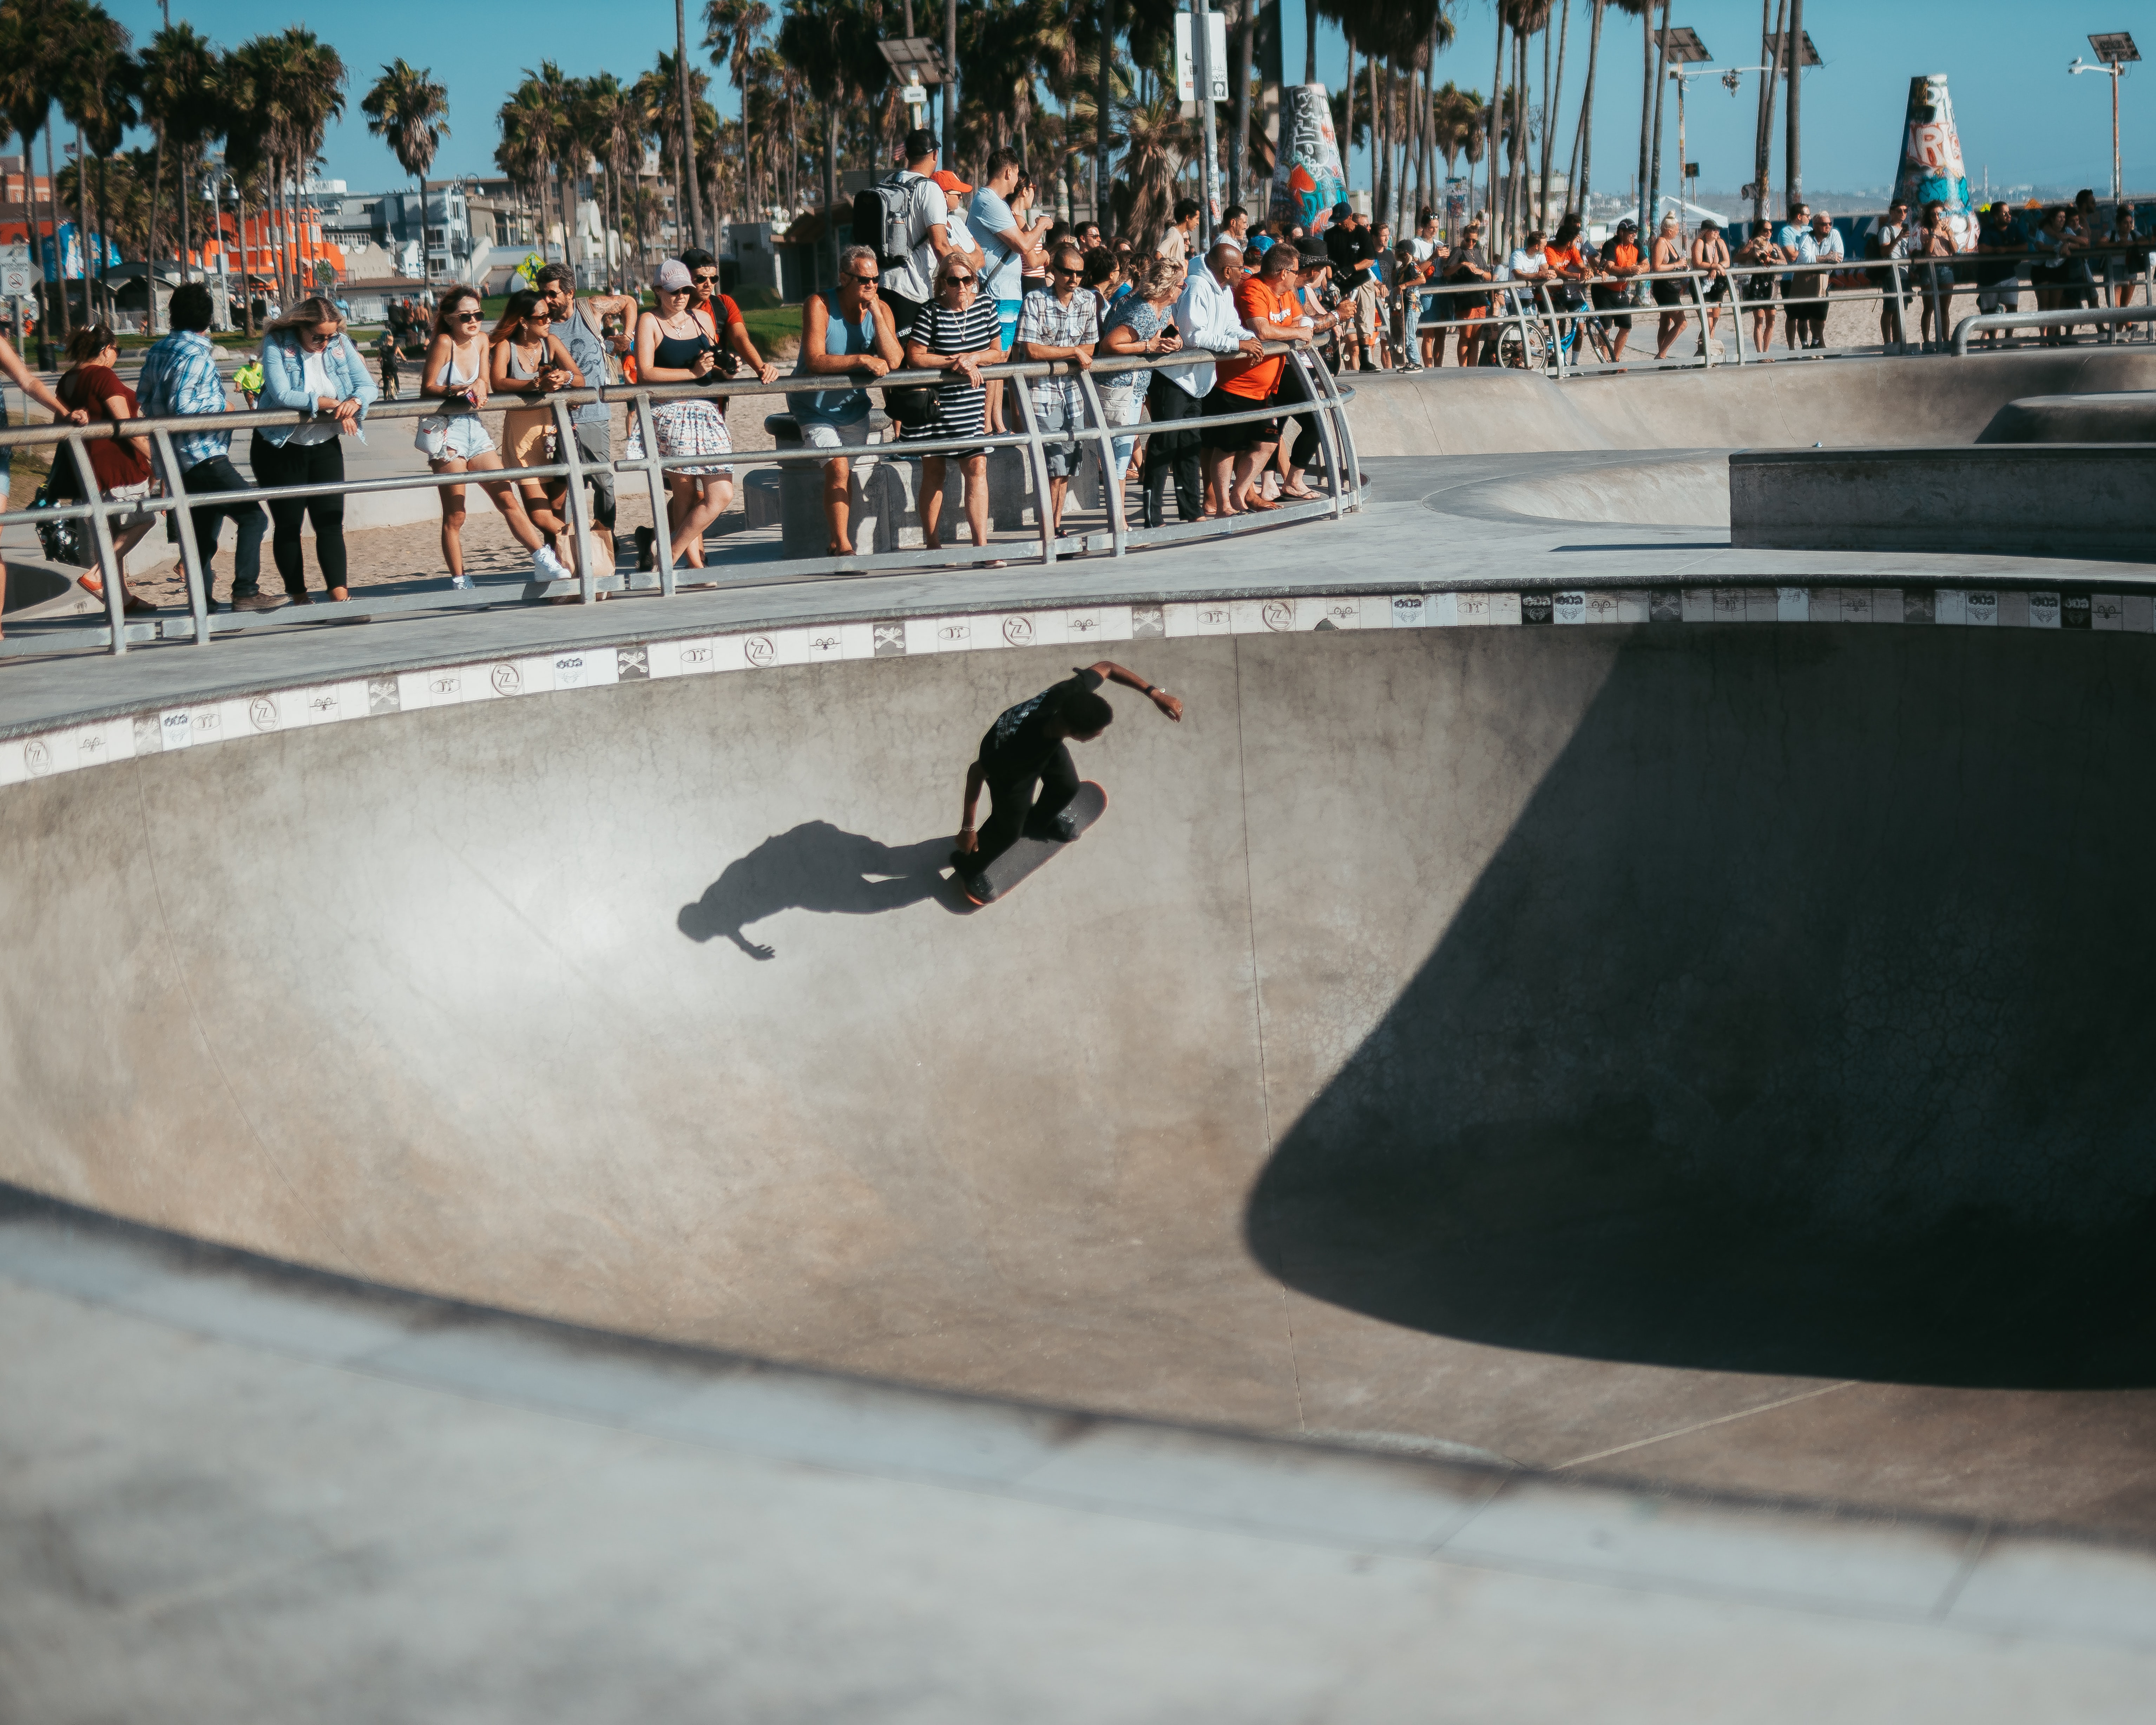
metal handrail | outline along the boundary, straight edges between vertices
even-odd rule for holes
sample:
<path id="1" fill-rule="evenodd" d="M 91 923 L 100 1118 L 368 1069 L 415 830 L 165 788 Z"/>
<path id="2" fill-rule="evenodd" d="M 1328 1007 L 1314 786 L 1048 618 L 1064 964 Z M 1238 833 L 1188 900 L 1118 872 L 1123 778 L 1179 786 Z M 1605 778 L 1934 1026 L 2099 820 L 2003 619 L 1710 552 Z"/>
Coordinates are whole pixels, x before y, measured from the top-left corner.
<path id="1" fill-rule="evenodd" d="M 1946 259 L 1846 259 L 1732 265 L 1712 272 L 1686 267 L 1615 278 L 1595 277 L 1561 284 L 1547 276 L 1461 283 L 1424 283 L 1394 290 L 1404 295 L 1500 299 L 1498 307 L 1471 318 L 1414 318 L 1410 335 L 1456 330 L 1487 333 L 1507 326 L 1518 332 L 1524 348 L 1529 320 L 1546 325 L 1550 368 L 1560 377 L 1594 368 L 1566 358 L 1562 328 L 1632 312 L 1659 316 L 1678 311 L 1704 321 L 1707 311 L 1719 306 L 1737 318 L 1734 341 L 1736 363 L 1748 363 L 1743 316 L 1771 304 L 1779 311 L 1788 301 L 1747 300 L 1739 291 L 1710 304 L 1705 286 L 1719 275 L 1733 282 L 1764 276 L 1820 275 L 1822 290 L 1802 296 L 1806 304 L 1887 303 L 1890 297 L 1901 306 L 1919 294 L 1931 299 L 1942 330 L 1953 299 L 1958 295 L 2041 290 L 2053 284 L 2023 284 L 2017 272 L 2025 261 L 2056 266 L 2058 258 L 2050 254 L 1959 253 Z M 1658 282 L 1681 283 L 1691 290 L 1688 300 L 1676 307 L 1648 304 L 1604 308 L 1592 304 L 1592 288 Z M 2144 259 L 2133 283 L 2156 305 L 2156 241 L 2132 246 L 2080 249 L 2067 263 L 2114 252 Z M 2100 308 L 2061 306 L 2028 321 L 2030 326 L 2148 321 L 2100 317 Z M 1993 285 L 1963 280 L 1953 273 L 1962 269 L 2011 263 L 2016 273 Z M 1855 271 L 1885 275 L 1880 285 L 1861 289 L 1833 288 L 1830 277 Z M 1588 300 L 1576 308 L 1553 304 L 1548 290 L 1561 285 L 1576 288 Z M 2100 290 L 2112 284 L 2099 274 L 2076 288 Z M 1712 351 L 1696 358 L 1702 367 L 1716 363 Z M 1936 271 L 1950 276 L 1943 285 L 1933 279 Z"/>
<path id="2" fill-rule="evenodd" d="M 2108 308 L 2061 308 L 2024 313 L 1984 313 L 1965 317 L 1956 325 L 1953 340 L 1953 352 L 1956 357 L 1967 357 L 1970 335 L 1979 331 L 2035 327 L 2066 327 L 2082 323 L 2129 324 L 2156 322 L 2156 305 Z"/>
<path id="3" fill-rule="evenodd" d="M 173 439 L 193 431 L 232 432 L 314 423 L 300 412 L 258 408 L 218 414 L 136 418 L 78 427 L 63 424 L 0 431 L 0 449 L 53 444 L 68 448 L 83 500 L 38 509 L 0 510 L 0 527 L 20 521 L 88 520 L 108 614 L 106 629 L 90 633 L 90 643 L 124 654 L 131 634 L 147 639 L 153 631 L 208 644 L 215 634 L 294 624 L 275 611 L 247 619 L 213 619 L 213 600 L 192 533 L 192 507 L 541 479 L 566 479 L 568 525 L 578 552 L 575 581 L 521 583 L 516 599 L 574 595 L 589 605 L 604 591 L 656 590 L 670 598 L 680 585 L 667 534 L 655 534 L 656 578 L 598 578 L 584 478 L 592 469 L 575 444 L 572 411 L 594 403 L 627 404 L 640 429 L 644 455 L 612 460 L 612 472 L 646 478 L 656 526 L 665 522 L 667 470 L 712 462 L 712 455 L 660 455 L 651 408 L 671 400 L 809 394 L 823 391 L 947 384 L 945 371 L 895 371 L 874 378 L 852 373 L 796 374 L 767 384 L 754 377 L 665 385 L 614 384 L 551 393 L 490 392 L 485 405 L 451 417 L 517 408 L 550 410 L 561 459 L 542 465 L 345 480 L 198 494 L 185 491 Z M 1137 547 L 1207 534 L 1226 535 L 1361 508 L 1364 497 L 1345 409 L 1350 398 L 1300 343 L 1265 342 L 1265 354 L 1297 367 L 1314 386 L 1287 411 L 1313 414 L 1333 495 L 1322 506 L 1306 503 L 1255 516 L 1132 532 L 1124 517 L 1122 477 L 1112 464 L 1115 439 L 1148 436 L 1142 425 L 1110 426 L 1094 379 L 1100 375 L 1182 371 L 1227 357 L 1194 352 L 1092 361 L 1009 362 L 979 368 L 983 378 L 1014 380 L 1023 430 L 956 439 L 902 439 L 836 453 L 809 447 L 753 452 L 758 465 L 901 459 L 1009 447 L 1027 450 L 1038 500 L 1042 564 L 1080 545 L 1053 531 L 1047 459 L 1049 441 L 1091 443 L 1101 460 L 1112 557 Z M 191 619 L 184 627 L 127 624 L 111 515 L 175 512 Z M 164 495 L 116 504 L 96 487 L 87 445 L 113 436 L 150 440 Z M 787 578 L 977 562 L 1010 551 L 1009 545 L 880 553 L 789 561 Z M 1089 424 L 1049 434 L 1039 425 L 1028 384 L 1045 379 L 1075 379 Z M 368 598 L 365 612 L 483 607 L 502 602 L 461 591 Z M 1281 409 L 1263 403 L 1247 410 L 1180 418 L 1154 429 L 1180 433 L 1281 417 Z M 372 403 L 367 422 L 443 416 L 439 399 Z"/>

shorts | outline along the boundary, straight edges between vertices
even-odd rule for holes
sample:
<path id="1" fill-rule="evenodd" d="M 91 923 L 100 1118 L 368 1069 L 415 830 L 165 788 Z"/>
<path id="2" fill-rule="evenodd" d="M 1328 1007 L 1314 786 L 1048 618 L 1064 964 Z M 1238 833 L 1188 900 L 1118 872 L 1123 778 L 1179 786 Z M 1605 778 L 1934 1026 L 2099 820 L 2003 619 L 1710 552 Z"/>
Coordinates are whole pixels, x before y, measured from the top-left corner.
<path id="1" fill-rule="evenodd" d="M 157 492 L 153 480 L 146 480 L 127 485 L 109 489 L 103 493 L 106 501 L 115 503 L 138 503 L 146 501 Z M 156 525 L 157 512 L 141 508 L 133 508 L 108 517 L 108 525 L 115 532 L 123 532 L 137 526 Z"/>
<path id="2" fill-rule="evenodd" d="M 469 413 L 452 415 L 430 415 L 418 420 L 413 445 L 431 462 L 454 459 L 467 461 L 496 449 L 480 414 Z"/>
<path id="3" fill-rule="evenodd" d="M 1630 303 L 1626 289 L 1597 285 L 1591 290 L 1592 302 L 1597 312 L 1604 315 L 1605 321 L 1616 329 L 1629 331 L 1634 327 L 1629 308 Z"/>
<path id="4" fill-rule="evenodd" d="M 2017 285 L 2003 285 L 1982 290 L 1978 295 L 1979 313 L 2016 312 L 2020 310 L 2020 295 Z"/>
<path id="5" fill-rule="evenodd" d="M 1053 439 L 1050 434 L 1067 432 L 1076 428 L 1067 402 L 1059 391 L 1053 398 L 1034 397 L 1032 403 L 1035 422 L 1042 435 L 1050 477 L 1068 479 L 1074 475 L 1081 457 L 1080 443 L 1075 438 Z"/>
<path id="6" fill-rule="evenodd" d="M 1200 433 L 1203 446 L 1221 452 L 1240 454 L 1278 440 L 1278 422 L 1276 418 L 1203 427 Z M 1255 412 L 1267 404 L 1261 400 L 1231 393 L 1217 384 L 1201 403 L 1200 413 L 1205 416 Z"/>
<path id="7" fill-rule="evenodd" d="M 838 450 L 846 447 L 863 447 L 871 443 L 872 426 L 867 415 L 857 418 L 846 421 L 834 421 L 797 416 L 805 447 L 820 449 Z"/>
<path id="8" fill-rule="evenodd" d="M 1653 300 L 1657 305 L 1666 308 L 1676 308 L 1686 303 L 1681 284 L 1673 280 L 1655 280 L 1650 284 Z"/>
<path id="9" fill-rule="evenodd" d="M 1128 391 L 1102 391 L 1103 415 L 1108 426 L 1121 428 L 1140 424 L 1143 404 L 1143 395 Z M 1127 467 L 1137 441 L 1136 435 L 1113 439 L 1112 459 L 1116 474 L 1120 475 Z"/>
<path id="10" fill-rule="evenodd" d="M 725 421 L 710 400 L 685 399 L 665 402 L 653 408 L 651 416 L 661 458 L 699 457 L 732 454 L 731 437 Z M 731 464 L 714 464 L 668 467 L 667 474 L 685 477 L 733 476 Z M 640 417 L 632 415 L 626 460 L 644 459 Z"/>
<path id="11" fill-rule="evenodd" d="M 1707 303 L 1720 303 L 1727 296 L 1729 280 L 1726 276 L 1717 276 L 1701 286 L 1701 296 Z"/>
<path id="12" fill-rule="evenodd" d="M 551 465 L 558 460 L 557 442 L 552 413 L 547 410 L 524 408 L 511 410 L 505 414 L 503 430 L 504 453 L 508 467 L 519 468 Z"/>
<path id="13" fill-rule="evenodd" d="M 1022 309 L 1022 300 L 998 300 L 998 306 L 1001 333 L 1001 346 L 1007 354 L 1013 349 Z"/>
<path id="14" fill-rule="evenodd" d="M 1381 284 L 1367 282 L 1357 289 L 1352 297 L 1354 330 L 1358 338 L 1367 341 L 1383 334 L 1386 320 L 1385 305 L 1385 290 Z"/>

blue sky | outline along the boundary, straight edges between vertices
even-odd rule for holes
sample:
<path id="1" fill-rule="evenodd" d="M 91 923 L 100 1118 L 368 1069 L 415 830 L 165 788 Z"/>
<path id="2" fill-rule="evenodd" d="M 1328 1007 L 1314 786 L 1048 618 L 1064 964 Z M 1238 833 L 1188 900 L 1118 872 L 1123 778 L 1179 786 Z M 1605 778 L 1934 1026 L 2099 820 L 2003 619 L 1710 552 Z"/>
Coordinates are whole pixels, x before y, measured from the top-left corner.
<path id="1" fill-rule="evenodd" d="M 1947 72 L 1973 183 L 1989 167 L 1992 182 L 2109 185 L 2109 106 L 2105 80 L 2065 74 L 2089 30 L 2140 27 L 2143 50 L 2156 57 L 2156 16 L 2118 0 L 2031 8 L 2005 0 L 1806 0 L 1806 26 L 1826 64 L 1809 74 L 1805 88 L 1805 183 L 1811 190 L 1885 186 L 1892 179 L 1908 78 L 1936 70 Z M 550 56 L 579 76 L 603 69 L 631 78 L 674 39 L 671 7 L 653 1 L 598 7 L 563 0 L 531 0 L 511 13 L 403 0 L 381 0 L 307 18 L 288 0 L 182 0 L 172 10 L 223 44 L 305 20 L 336 45 L 354 72 L 348 117 L 328 138 L 327 172 L 367 190 L 398 183 L 401 171 L 357 114 L 357 98 L 380 64 L 400 54 L 431 69 L 449 88 L 452 133 L 438 162 L 438 172 L 492 172 L 493 113 L 523 67 Z M 1623 190 L 1635 160 L 1642 58 L 1638 23 L 1612 16 L 1606 26 L 1597 103 L 1597 181 L 1605 191 Z M 1687 104 L 1688 145 L 1708 187 L 1732 187 L 1748 177 L 1754 100 L 1751 80 L 1734 100 L 1712 80 L 1699 80 Z M 1723 65 L 1755 62 L 1758 0 L 1691 0 L 1677 7 L 1672 22 L 1691 25 Z M 2123 151 L 2129 187 L 2156 187 L 2156 58 L 2144 76 L 2122 86 Z M 1490 0 L 1458 0 L 1459 42 L 1440 62 L 1439 78 L 1487 90 L 1494 49 Z M 1572 0 L 1574 28 L 1558 155 L 1568 150 L 1590 0 Z M 154 0 L 106 0 L 141 42 L 158 26 Z M 1302 71 L 1302 0 L 1285 0 L 1290 78 Z M 1328 28 L 1321 36 L 1320 75 L 1336 86 L 1345 66 L 1342 39 Z M 1675 162 L 1674 113 L 1668 117 L 1665 163 Z"/>

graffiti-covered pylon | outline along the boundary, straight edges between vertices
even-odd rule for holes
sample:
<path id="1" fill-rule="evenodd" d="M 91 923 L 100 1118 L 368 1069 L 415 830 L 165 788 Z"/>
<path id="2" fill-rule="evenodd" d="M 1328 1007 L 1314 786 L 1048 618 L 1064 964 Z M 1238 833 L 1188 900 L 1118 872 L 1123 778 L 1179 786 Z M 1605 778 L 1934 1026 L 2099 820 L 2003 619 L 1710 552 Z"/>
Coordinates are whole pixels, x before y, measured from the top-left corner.
<path id="1" fill-rule="evenodd" d="M 1288 86 L 1281 90 L 1276 166 L 1271 194 L 1270 215 L 1302 225 L 1306 235 L 1317 234 L 1326 225 L 1336 204 L 1346 199 L 1344 177 L 1326 87 L 1322 83 Z"/>
<path id="2" fill-rule="evenodd" d="M 1957 250 L 1974 250 L 1977 242 L 1977 227 L 1945 73 L 1912 78 L 1899 167 L 1894 189 L 1894 198 L 1908 205 L 1913 226 L 1930 203 L 1943 203 Z"/>

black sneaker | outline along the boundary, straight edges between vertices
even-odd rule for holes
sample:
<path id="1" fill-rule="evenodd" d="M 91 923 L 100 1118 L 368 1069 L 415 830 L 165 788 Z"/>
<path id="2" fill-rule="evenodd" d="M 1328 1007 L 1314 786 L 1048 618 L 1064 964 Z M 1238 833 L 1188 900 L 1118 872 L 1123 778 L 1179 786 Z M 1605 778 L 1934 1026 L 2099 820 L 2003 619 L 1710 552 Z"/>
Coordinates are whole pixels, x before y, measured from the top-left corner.
<path id="1" fill-rule="evenodd" d="M 639 572 L 653 572 L 656 568 L 654 528 L 648 526 L 636 527 L 634 536 L 637 548 L 637 568 Z"/>
<path id="2" fill-rule="evenodd" d="M 1064 842 L 1074 841 L 1080 834 L 1081 829 L 1075 811 L 1066 808 L 1055 814 L 1051 822 L 1052 831 L 1058 840 Z"/>

